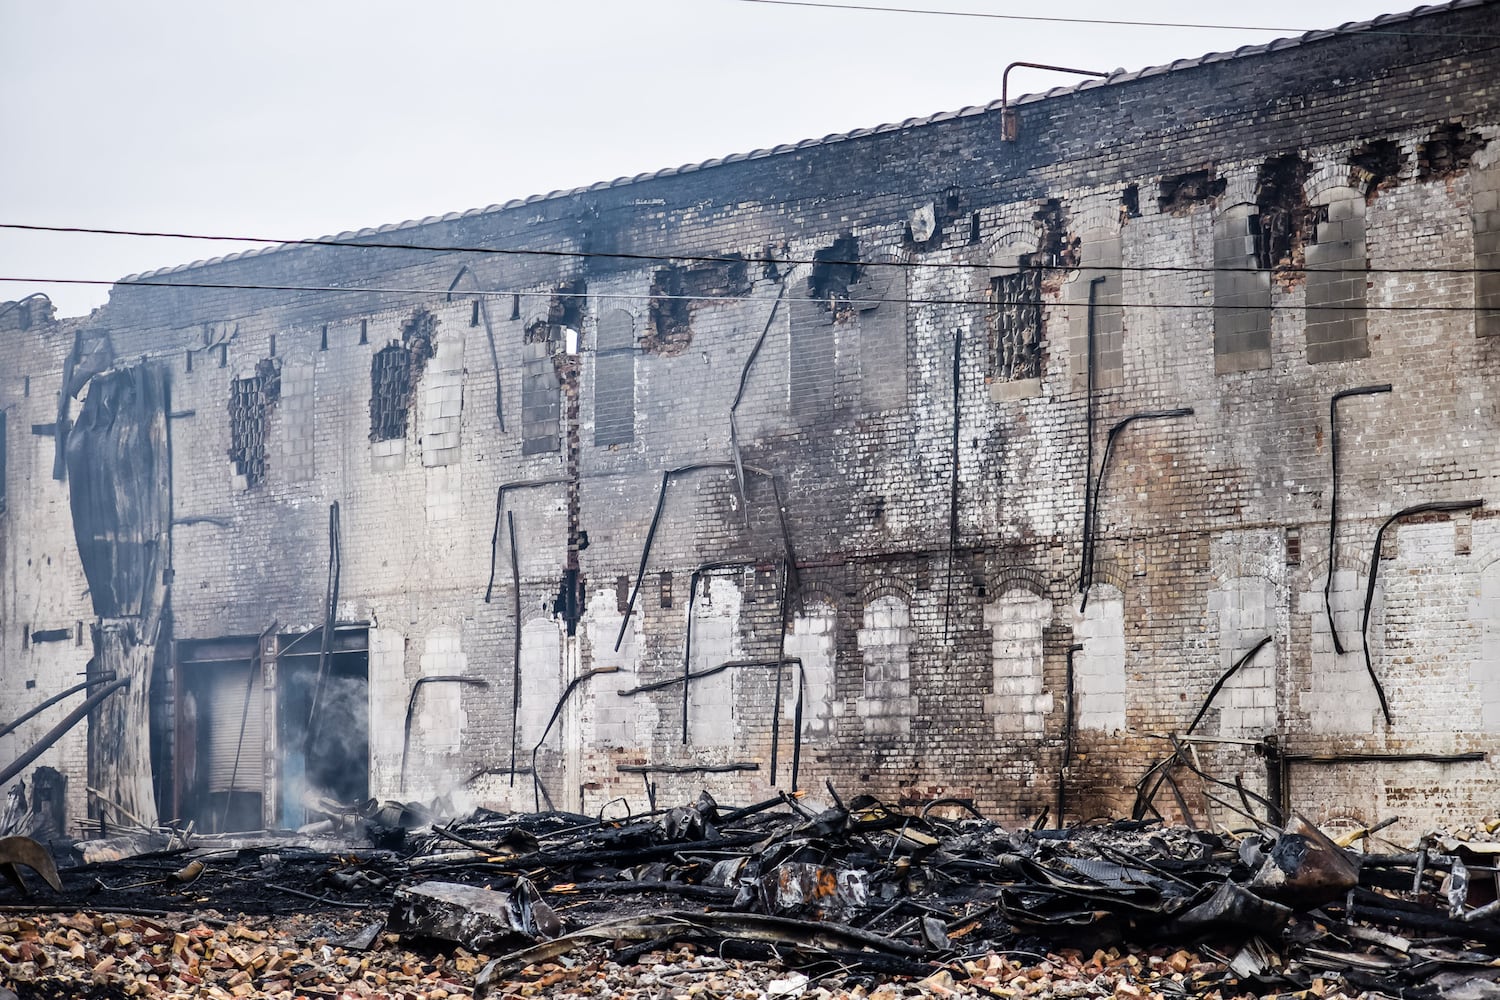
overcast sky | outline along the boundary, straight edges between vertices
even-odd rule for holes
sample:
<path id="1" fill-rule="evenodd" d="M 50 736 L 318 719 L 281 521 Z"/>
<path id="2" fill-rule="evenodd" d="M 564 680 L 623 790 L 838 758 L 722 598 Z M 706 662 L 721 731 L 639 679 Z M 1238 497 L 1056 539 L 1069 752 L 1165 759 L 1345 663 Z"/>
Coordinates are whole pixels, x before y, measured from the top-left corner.
<path id="1" fill-rule="evenodd" d="M 1208 4 L 1181 0 L 1058 0 L 1050 4 L 981 0 L 869 0 L 890 5 L 1060 17 L 1234 23 L 1236 30 L 1047 23 L 770 5 L 742 0 L 404 0 L 254 0 L 0 0 L 0 222 L 301 238 L 428 216 L 994 100 L 1007 62 L 1023 60 L 1102 70 L 1140 68 L 1405 9 L 1400 0 L 1263 0 L 1254 4 Z M 0 229 L 0 277 L 117 279 L 128 274 L 245 249 L 242 245 L 120 237 L 41 234 Z M 0 301 L 43 289 L 66 315 L 80 315 L 107 299 L 107 288 L 3 282 Z M 1073 82 L 1072 78 L 1017 69 L 1011 89 L 1023 94 Z"/>

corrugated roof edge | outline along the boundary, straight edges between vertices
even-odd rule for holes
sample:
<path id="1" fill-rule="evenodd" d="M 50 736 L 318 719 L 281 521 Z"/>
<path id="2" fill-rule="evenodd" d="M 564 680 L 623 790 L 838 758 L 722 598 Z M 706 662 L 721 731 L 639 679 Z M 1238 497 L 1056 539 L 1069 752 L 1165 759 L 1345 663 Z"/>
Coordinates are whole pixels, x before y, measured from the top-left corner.
<path id="1" fill-rule="evenodd" d="M 985 104 L 855 130 L 726 156 L 564 190 L 556 190 L 483 207 L 320 237 L 306 243 L 278 244 L 130 275 L 117 280 L 128 283 L 305 246 L 321 241 L 350 241 L 457 219 L 510 210 L 545 201 L 698 171 L 726 164 L 769 157 L 803 149 L 993 112 L 1001 108 L 999 99 Z M 1213 63 L 1273 52 L 1334 37 L 1366 31 L 1453 10 L 1480 7 L 1495 0 L 1449 0 L 1445 3 L 1420 6 L 1406 12 L 1383 14 L 1365 22 L 1349 22 L 1332 29 L 1315 29 L 1298 36 L 1276 39 L 1263 44 L 1238 48 L 1230 52 L 1210 52 L 1195 58 L 1087 80 L 1069 87 L 1056 87 L 1042 93 L 1019 96 L 1013 103 L 1018 105 L 1054 98 L 1070 93 L 1162 75 Z"/>

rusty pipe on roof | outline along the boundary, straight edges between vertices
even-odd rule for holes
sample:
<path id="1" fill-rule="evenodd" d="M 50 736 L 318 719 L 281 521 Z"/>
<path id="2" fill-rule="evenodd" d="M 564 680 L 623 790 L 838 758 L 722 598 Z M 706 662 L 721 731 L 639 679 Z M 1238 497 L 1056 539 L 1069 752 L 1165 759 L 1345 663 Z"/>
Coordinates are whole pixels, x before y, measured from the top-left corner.
<path id="1" fill-rule="evenodd" d="M 1002 97 L 1001 101 L 1002 133 L 1001 137 L 1003 141 L 1014 141 L 1018 138 L 1019 126 L 1019 117 L 1015 109 L 1008 104 L 1008 77 L 1012 69 L 1019 67 L 1031 68 L 1090 77 L 1108 77 L 1108 72 L 1095 71 L 1022 61 L 1016 61 L 1006 66 L 1002 75 Z"/>

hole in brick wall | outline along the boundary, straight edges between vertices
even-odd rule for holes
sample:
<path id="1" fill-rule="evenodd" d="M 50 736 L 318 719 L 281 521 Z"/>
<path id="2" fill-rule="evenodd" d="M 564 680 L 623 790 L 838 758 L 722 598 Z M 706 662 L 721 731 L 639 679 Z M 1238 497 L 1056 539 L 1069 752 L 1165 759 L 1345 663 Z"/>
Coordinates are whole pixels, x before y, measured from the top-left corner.
<path id="1" fill-rule="evenodd" d="M 1467 130 L 1457 123 L 1450 123 L 1438 127 L 1418 148 L 1418 178 L 1424 180 L 1447 178 L 1468 168 L 1475 152 L 1484 147 L 1485 141 L 1482 137 Z"/>
<path id="2" fill-rule="evenodd" d="M 838 238 L 831 245 L 814 253 L 814 262 L 808 281 L 809 298 L 822 301 L 837 312 L 846 309 L 850 286 L 858 280 L 862 269 L 857 263 L 859 256 L 859 243 L 855 237 L 849 235 Z M 846 305 L 839 307 L 841 301 Z"/>
<path id="3" fill-rule="evenodd" d="M 254 375 L 233 380 L 230 387 L 229 413 L 231 442 L 228 454 L 237 474 L 245 478 L 247 487 L 253 487 L 264 481 L 266 466 L 266 442 L 268 418 L 280 394 L 280 361 L 273 358 L 266 358 L 257 363 Z"/>
<path id="4" fill-rule="evenodd" d="M 1210 170 L 1199 170 L 1161 179 L 1159 193 L 1159 210 L 1165 213 L 1180 213 L 1199 205 L 1213 201 L 1225 191 L 1228 182 L 1225 178 L 1214 176 Z"/>
<path id="5" fill-rule="evenodd" d="M 328 325 L 324 324 L 321 329 L 320 344 L 319 351 L 328 351 Z"/>
<path id="6" fill-rule="evenodd" d="M 1032 217 L 1038 228 L 1038 251 L 1031 261 L 1035 266 L 1062 269 L 1072 269 L 1078 265 L 1081 244 L 1081 240 L 1068 234 L 1065 214 L 1061 201 L 1057 199 L 1047 199 Z M 1064 279 L 1060 275 L 1052 280 L 1059 283 Z"/>
<path id="7" fill-rule="evenodd" d="M 1297 566 L 1301 564 L 1301 547 L 1300 530 L 1295 528 L 1286 530 L 1285 543 L 1285 564 L 1289 566 Z"/>
<path id="8" fill-rule="evenodd" d="M 625 575 L 618 575 L 615 580 L 615 589 L 617 612 L 623 615 L 628 611 L 631 582 L 629 577 Z"/>
<path id="9" fill-rule="evenodd" d="M 1126 186 L 1121 195 L 1121 221 L 1140 217 L 1139 196 L 1139 184 L 1132 183 Z"/>
<path id="10" fill-rule="evenodd" d="M 1367 201 L 1372 201 L 1379 189 L 1396 185 L 1398 176 L 1405 165 L 1405 157 L 1396 141 L 1385 139 L 1367 142 L 1353 151 L 1348 160 L 1351 169 L 1350 185 L 1365 192 Z"/>
<path id="11" fill-rule="evenodd" d="M 388 344 L 372 357 L 370 410 L 371 420 L 370 441 L 401 439 L 406 435 L 410 411 L 420 379 L 426 364 L 433 354 L 433 341 L 437 319 L 425 309 L 418 309 L 403 326 L 401 341 Z"/>
<path id="12" fill-rule="evenodd" d="M 654 354 L 675 355 L 686 349 L 692 338 L 693 313 L 704 304 L 704 298 L 746 296 L 751 290 L 748 263 L 740 254 L 727 254 L 724 261 L 712 261 L 685 267 L 674 265 L 655 270 L 650 290 L 649 325 L 642 342 L 643 349 Z"/>
<path id="13" fill-rule="evenodd" d="M 360 323 L 360 332 L 358 344 L 363 345 L 368 344 L 368 321 L 362 319 Z"/>
<path id="14" fill-rule="evenodd" d="M 1317 210 L 1308 205 L 1303 185 L 1308 175 L 1308 165 L 1295 154 L 1287 154 L 1267 160 L 1260 169 L 1257 184 L 1256 202 L 1261 227 L 1260 266 L 1267 269 L 1285 267 L 1300 268 L 1303 263 L 1303 247 L 1315 227 Z"/>
<path id="15" fill-rule="evenodd" d="M 475 299 L 472 304 L 470 322 L 470 327 L 476 327 L 480 325 L 480 303 L 478 299 Z"/>
<path id="16" fill-rule="evenodd" d="M 669 609 L 673 607 L 673 576 L 671 572 L 662 572 L 659 576 L 660 608 Z"/>
<path id="17" fill-rule="evenodd" d="M 981 230 L 980 213 L 976 211 L 971 214 L 969 240 L 970 243 L 978 243 L 981 239 Z"/>

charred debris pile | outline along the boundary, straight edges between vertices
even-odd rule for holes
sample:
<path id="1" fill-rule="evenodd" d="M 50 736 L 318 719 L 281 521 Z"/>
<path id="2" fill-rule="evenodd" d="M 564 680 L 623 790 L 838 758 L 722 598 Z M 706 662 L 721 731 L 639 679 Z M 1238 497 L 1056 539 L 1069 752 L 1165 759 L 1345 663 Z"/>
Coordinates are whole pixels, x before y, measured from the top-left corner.
<path id="1" fill-rule="evenodd" d="M 1495 862 L 1500 846 L 1486 829 L 1429 836 L 1407 851 L 1365 830 L 1336 842 L 1297 816 L 1278 829 L 1258 821 L 1217 833 L 1141 820 L 1049 828 L 1007 829 L 980 816 L 967 802 L 946 800 L 898 810 L 864 795 L 844 802 L 830 786 L 826 807 L 787 795 L 743 808 L 721 807 L 706 792 L 694 803 L 641 815 L 505 814 L 483 811 L 438 823 L 420 805 L 373 804 L 336 813 L 319 835 L 269 833 L 162 838 L 140 833 L 80 844 L 57 864 L 28 837 L 0 839 L 0 866 L 13 885 L 0 893 L 0 921 L 84 913 L 130 915 L 149 923 L 184 914 L 211 921 L 260 918 L 274 927 L 320 915 L 346 929 L 322 935 L 344 955 L 401 946 L 470 957 L 466 987 L 481 996 L 590 962 L 631 969 L 648 956 L 691 953 L 715 960 L 773 961 L 801 976 L 903 977 L 1001 996 L 1021 996 L 1005 980 L 1070 955 L 1075 970 L 1123 956 L 1149 955 L 1156 988 L 1180 996 L 1371 990 L 1406 997 L 1500 996 L 1500 909 Z M 18 981 L 15 949 L 0 935 L 0 982 Z M 250 966 L 239 984 L 274 983 L 281 971 Z"/>

